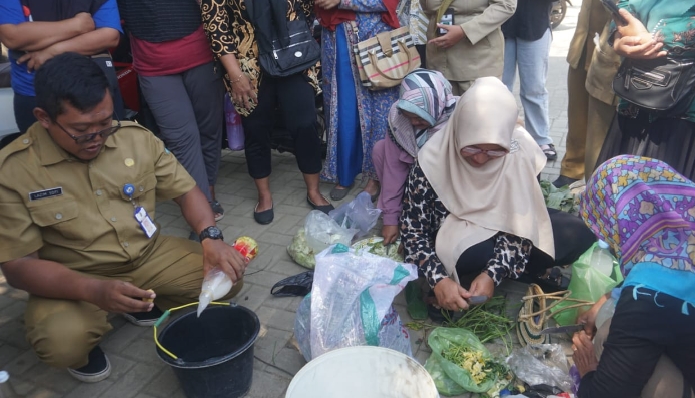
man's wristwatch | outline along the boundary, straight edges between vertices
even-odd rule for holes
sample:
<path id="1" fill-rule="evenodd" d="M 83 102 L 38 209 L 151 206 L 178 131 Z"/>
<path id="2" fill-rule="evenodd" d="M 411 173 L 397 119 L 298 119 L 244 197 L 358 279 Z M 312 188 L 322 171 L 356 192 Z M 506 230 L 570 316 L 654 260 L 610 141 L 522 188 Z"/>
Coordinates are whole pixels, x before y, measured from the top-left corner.
<path id="1" fill-rule="evenodd" d="M 199 238 L 201 242 L 205 239 L 208 238 L 218 240 L 224 240 L 222 233 L 216 226 L 210 226 L 206 228 L 199 234 Z"/>

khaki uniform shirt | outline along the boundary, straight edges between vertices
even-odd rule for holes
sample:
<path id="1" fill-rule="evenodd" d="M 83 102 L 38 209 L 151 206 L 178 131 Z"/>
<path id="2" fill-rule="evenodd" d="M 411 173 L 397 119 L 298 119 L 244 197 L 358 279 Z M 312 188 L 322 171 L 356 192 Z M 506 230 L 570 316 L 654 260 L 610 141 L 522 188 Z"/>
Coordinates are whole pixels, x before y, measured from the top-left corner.
<path id="1" fill-rule="evenodd" d="M 600 0 L 583 0 L 580 11 L 574 35 L 571 41 L 567 57 L 567 61 L 573 69 L 583 68 L 587 71 L 586 90 L 592 96 L 609 105 L 617 105 L 618 100 L 611 87 L 613 78 L 621 62 L 620 58 L 608 43 L 609 31 L 610 13 L 605 9 Z M 598 48 L 594 40 L 596 33 L 600 35 Z"/>
<path id="2" fill-rule="evenodd" d="M 40 258 L 61 263 L 74 270 L 105 275 L 125 270 L 151 247 L 156 237 L 148 238 L 134 217 L 134 205 L 142 206 L 154 221 L 156 201 L 178 197 L 188 192 L 195 186 L 195 182 L 159 139 L 146 129 L 132 122 L 122 122 L 122 128 L 107 139 L 101 153 L 93 160 L 86 162 L 73 157 L 56 144 L 45 129 L 38 123 L 0 152 L 0 263 L 20 258 L 38 250 Z M 135 187 L 132 204 L 123 192 L 124 185 L 130 183 Z"/>
<path id="3" fill-rule="evenodd" d="M 462 27 L 466 36 L 452 47 L 447 49 L 441 49 L 434 45 L 428 43 L 426 48 L 427 52 L 427 68 L 439 71 L 450 81 L 471 81 L 481 77 L 491 76 L 502 77 L 504 62 L 504 39 L 501 29 L 502 24 L 514 14 L 516 8 L 517 0 L 454 0 L 450 6 L 454 12 L 454 24 Z M 420 0 L 424 13 L 430 19 L 426 37 L 430 40 L 436 37 L 437 14 L 443 0 Z"/>

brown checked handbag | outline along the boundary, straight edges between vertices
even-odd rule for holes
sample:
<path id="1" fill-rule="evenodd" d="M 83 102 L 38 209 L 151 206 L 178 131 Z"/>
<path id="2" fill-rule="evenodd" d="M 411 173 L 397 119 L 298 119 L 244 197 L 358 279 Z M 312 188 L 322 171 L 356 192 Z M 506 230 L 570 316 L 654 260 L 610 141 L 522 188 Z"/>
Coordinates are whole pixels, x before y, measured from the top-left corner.
<path id="1" fill-rule="evenodd" d="M 399 85 L 406 75 L 420 66 L 421 62 L 408 27 L 402 27 L 391 31 L 384 32 L 366 40 L 358 42 L 354 49 L 357 64 L 362 84 L 372 90 L 378 90 L 390 88 Z M 353 26 L 353 31 L 357 34 L 357 28 Z"/>

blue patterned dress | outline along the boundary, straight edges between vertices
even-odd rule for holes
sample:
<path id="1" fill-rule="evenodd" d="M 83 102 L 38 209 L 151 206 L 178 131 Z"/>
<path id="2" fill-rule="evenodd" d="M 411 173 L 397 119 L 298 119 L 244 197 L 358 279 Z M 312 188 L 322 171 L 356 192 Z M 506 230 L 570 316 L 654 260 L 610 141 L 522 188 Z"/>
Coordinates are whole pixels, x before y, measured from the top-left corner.
<path id="1" fill-rule="evenodd" d="M 326 161 L 321 175 L 322 179 L 333 182 L 338 182 L 340 172 L 340 185 L 349 186 L 359 172 L 364 178 L 377 178 L 371 155 L 374 144 L 385 136 L 388 126 L 387 116 L 390 107 L 398 98 L 398 86 L 387 90 L 371 91 L 361 85 L 352 49 L 357 42 L 374 36 L 379 33 L 394 29 L 381 20 L 381 12 L 386 10 L 381 0 L 341 0 L 339 8 L 356 11 L 355 23 L 359 31 L 357 35 L 353 31 L 351 22 L 340 23 L 334 32 L 324 28 L 322 34 L 323 53 L 322 58 L 323 84 L 326 118 L 328 122 L 328 151 Z M 359 129 L 338 129 L 346 123 L 339 121 L 338 81 L 337 67 L 337 34 L 344 34 L 347 41 L 347 51 L 349 55 L 356 96 Z M 358 151 L 348 158 L 344 151 L 339 151 L 338 145 L 344 146 L 356 146 Z M 350 105 L 345 103 L 344 107 L 349 111 Z"/>

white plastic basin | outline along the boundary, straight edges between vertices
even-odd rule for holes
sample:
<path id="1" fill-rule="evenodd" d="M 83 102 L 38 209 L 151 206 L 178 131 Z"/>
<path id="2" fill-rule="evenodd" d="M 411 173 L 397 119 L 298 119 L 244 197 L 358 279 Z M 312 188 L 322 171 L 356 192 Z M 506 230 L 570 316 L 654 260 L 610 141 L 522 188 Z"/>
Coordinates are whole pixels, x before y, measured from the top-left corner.
<path id="1" fill-rule="evenodd" d="M 306 364 L 293 378 L 288 388 L 285 398 L 435 398 L 439 397 L 434 382 L 428 372 L 415 360 L 397 351 L 380 347 L 359 346 L 338 349 L 322 355 Z"/>

